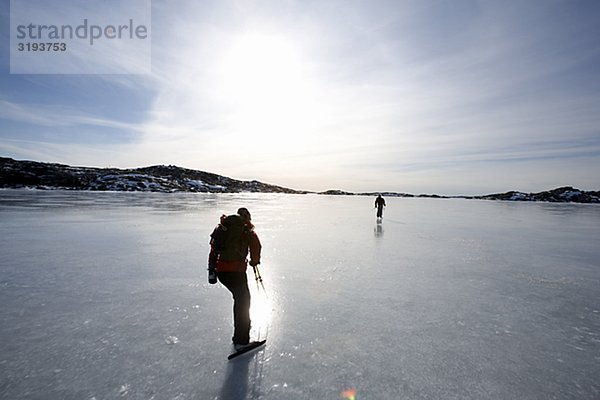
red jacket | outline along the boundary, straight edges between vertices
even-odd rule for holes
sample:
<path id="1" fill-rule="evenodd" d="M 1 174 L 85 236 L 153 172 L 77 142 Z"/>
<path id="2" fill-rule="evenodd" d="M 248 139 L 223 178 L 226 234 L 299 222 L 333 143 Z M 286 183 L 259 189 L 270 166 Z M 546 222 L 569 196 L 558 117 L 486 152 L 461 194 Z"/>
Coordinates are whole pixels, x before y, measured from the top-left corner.
<path id="1" fill-rule="evenodd" d="M 226 261 L 220 260 L 214 246 L 214 244 L 211 240 L 211 250 L 209 256 L 209 264 L 213 265 L 216 261 L 216 268 L 217 272 L 245 272 L 248 264 L 248 260 L 234 261 Z M 248 248 L 249 246 L 250 265 L 253 266 L 260 264 L 260 259 L 262 246 L 258 237 L 254 230 L 254 226 L 248 221 L 246 224 L 250 231 Z"/>

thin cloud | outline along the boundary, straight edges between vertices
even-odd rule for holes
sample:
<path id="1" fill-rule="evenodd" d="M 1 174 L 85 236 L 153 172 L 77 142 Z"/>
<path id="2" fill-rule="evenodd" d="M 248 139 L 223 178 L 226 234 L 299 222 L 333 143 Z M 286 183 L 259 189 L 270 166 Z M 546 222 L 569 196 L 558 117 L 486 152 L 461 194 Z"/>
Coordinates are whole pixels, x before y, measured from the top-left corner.
<path id="1" fill-rule="evenodd" d="M 92 126 L 122 129 L 140 132 L 142 128 L 136 124 L 126 123 L 110 119 L 101 118 L 96 116 L 84 114 L 76 110 L 57 106 L 37 104 L 20 104 L 5 100 L 0 99 L 0 118 L 39 126 L 56 128 L 78 126 Z"/>

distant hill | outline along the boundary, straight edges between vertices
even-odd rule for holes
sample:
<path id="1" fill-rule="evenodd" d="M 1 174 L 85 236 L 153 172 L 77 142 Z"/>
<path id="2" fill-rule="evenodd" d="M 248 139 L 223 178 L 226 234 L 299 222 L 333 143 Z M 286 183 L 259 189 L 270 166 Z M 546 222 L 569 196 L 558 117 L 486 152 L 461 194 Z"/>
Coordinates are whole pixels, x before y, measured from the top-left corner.
<path id="1" fill-rule="evenodd" d="M 406 193 L 388 192 L 355 193 L 338 190 L 329 190 L 319 194 L 336 195 L 376 196 L 380 194 L 385 197 L 401 197 L 438 198 L 442 199 L 455 198 L 512 201 L 529 201 L 533 202 L 537 201 L 554 202 L 594 203 L 600 203 L 600 191 L 584 191 L 571 187 L 563 187 L 555 189 L 536 193 L 527 193 L 515 191 L 511 191 L 504 193 L 491 194 L 478 196 L 443 196 L 435 194 L 423 194 L 415 195 Z"/>
<path id="2" fill-rule="evenodd" d="M 380 195 L 384 197 L 405 197 L 412 198 L 416 197 L 425 198 L 452 198 L 448 196 L 442 196 L 435 194 L 422 194 L 416 195 L 407 193 L 389 192 L 366 192 L 356 193 L 334 189 L 319 193 L 319 194 L 330 195 L 335 195 L 368 196 L 375 196 Z M 464 196 L 453 196 L 453 198 L 471 198 Z"/>
<path id="3" fill-rule="evenodd" d="M 173 166 L 160 165 L 140 168 L 128 169 L 77 167 L 60 164 L 23 161 L 0 157 L 0 188 L 22 188 L 115 191 L 188 192 L 230 193 L 249 192 L 303 194 L 312 192 L 296 190 L 260 182 L 255 180 L 249 181 L 237 180 L 212 173 Z M 571 187 L 563 187 L 537 193 L 510 192 L 477 196 L 451 196 L 456 198 L 515 201 L 536 201 L 590 203 L 600 203 L 600 191 L 584 191 Z M 379 194 L 385 197 L 408 197 L 451 198 L 434 194 L 423 194 L 415 195 L 406 193 L 384 192 L 355 193 L 339 190 L 329 190 L 318 194 L 329 195 L 338 195 L 375 196 Z"/>
<path id="4" fill-rule="evenodd" d="M 564 202 L 589 203 L 600 203 L 600 191 L 584 191 L 571 187 L 563 187 L 536 193 L 526 193 L 514 191 L 510 191 L 505 193 L 493 194 L 482 196 L 475 196 L 474 198 L 490 200 L 528 201 Z"/>
<path id="5" fill-rule="evenodd" d="M 30 161 L 19 161 L 9 158 L 0 158 L 0 188 L 20 188 L 25 187 L 41 189 L 91 190 L 104 191 L 138 191 L 161 192 L 203 192 L 222 193 L 259 192 L 301 194 L 305 192 L 268 184 L 257 181 L 242 181 L 207 172 L 188 169 L 175 166 L 166 166 L 162 165 L 131 169 L 76 167 L 61 164 L 45 163 Z"/>

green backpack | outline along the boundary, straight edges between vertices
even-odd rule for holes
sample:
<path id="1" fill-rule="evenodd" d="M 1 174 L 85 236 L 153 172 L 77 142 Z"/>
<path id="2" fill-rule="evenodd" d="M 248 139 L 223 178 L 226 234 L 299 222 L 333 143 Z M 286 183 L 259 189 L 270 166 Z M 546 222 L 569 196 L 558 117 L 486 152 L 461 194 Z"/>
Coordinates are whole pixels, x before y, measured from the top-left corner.
<path id="1" fill-rule="evenodd" d="M 247 257 L 248 253 L 250 230 L 244 223 L 243 219 L 238 215 L 230 215 L 223 219 L 221 223 L 211 235 L 215 249 L 221 261 L 245 261 Z"/>

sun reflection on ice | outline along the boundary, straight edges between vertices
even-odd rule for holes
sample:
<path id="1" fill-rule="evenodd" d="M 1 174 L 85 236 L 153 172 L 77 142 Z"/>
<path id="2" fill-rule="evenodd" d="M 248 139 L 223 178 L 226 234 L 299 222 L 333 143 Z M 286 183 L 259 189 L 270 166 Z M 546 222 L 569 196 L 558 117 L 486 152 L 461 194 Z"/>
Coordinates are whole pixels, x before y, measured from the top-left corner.
<path id="1" fill-rule="evenodd" d="M 250 285 L 251 299 L 250 316 L 253 330 L 255 330 L 257 335 L 261 338 L 261 335 L 266 335 L 271 321 L 272 311 L 273 311 L 271 299 L 267 294 L 264 288 L 259 283 L 260 280 L 256 279 L 256 285 Z"/>
<path id="2" fill-rule="evenodd" d="M 251 302 L 250 315 L 252 321 L 252 325 L 257 328 L 265 327 L 269 324 L 272 310 L 271 303 L 266 297 L 263 292 L 254 290 L 252 294 Z"/>

